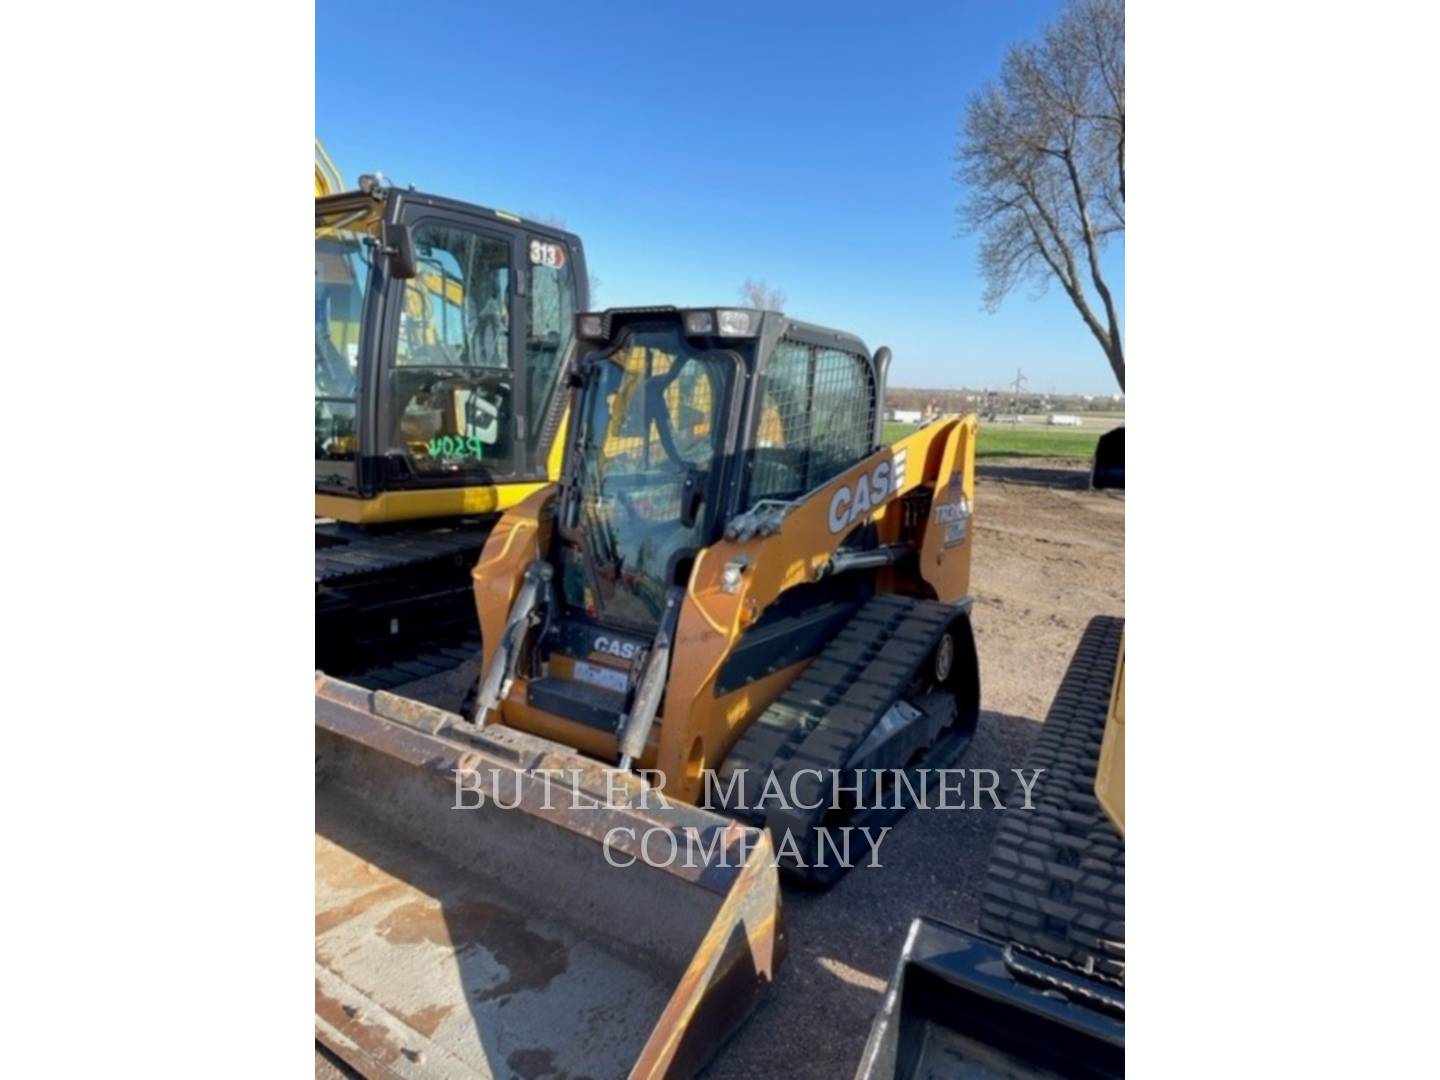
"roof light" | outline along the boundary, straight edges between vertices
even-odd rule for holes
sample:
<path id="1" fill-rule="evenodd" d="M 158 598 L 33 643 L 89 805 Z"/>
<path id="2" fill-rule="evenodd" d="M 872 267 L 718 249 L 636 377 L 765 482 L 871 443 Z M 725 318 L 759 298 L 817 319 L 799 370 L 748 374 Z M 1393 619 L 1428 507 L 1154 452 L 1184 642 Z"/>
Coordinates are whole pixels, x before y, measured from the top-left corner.
<path id="1" fill-rule="evenodd" d="M 361 191 L 378 199 L 383 197 L 385 191 L 390 185 L 388 180 L 383 173 L 377 172 L 373 174 L 362 174 L 358 180 L 358 186 Z"/>
<path id="2" fill-rule="evenodd" d="M 712 312 L 707 310 L 689 311 L 684 313 L 684 325 L 686 333 L 693 336 L 709 335 L 714 333 L 714 316 Z"/>
<path id="3" fill-rule="evenodd" d="M 759 315 L 757 311 L 746 309 L 717 310 L 718 333 L 722 336 L 739 337 L 752 336 L 758 328 Z"/>
<path id="4" fill-rule="evenodd" d="M 603 317 L 599 314 L 586 313 L 578 316 L 578 336 L 585 339 L 602 340 L 605 338 Z"/>

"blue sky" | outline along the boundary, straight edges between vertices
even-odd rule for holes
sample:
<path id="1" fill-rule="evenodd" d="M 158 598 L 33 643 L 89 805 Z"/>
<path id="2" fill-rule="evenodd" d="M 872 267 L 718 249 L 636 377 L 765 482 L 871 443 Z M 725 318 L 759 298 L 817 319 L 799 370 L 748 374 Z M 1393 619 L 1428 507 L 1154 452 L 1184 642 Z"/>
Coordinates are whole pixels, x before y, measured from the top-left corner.
<path id="1" fill-rule="evenodd" d="M 395 182 L 537 217 L 555 216 L 583 237 L 591 268 L 601 281 L 598 305 L 733 303 L 745 277 L 762 278 L 786 291 L 790 315 L 843 329 L 895 351 L 891 385 L 1000 387 L 1022 366 L 1032 389 L 1108 393 L 1117 389 L 1102 353 L 1058 287 L 1036 300 L 1027 286 L 1009 296 L 996 315 L 982 311 L 974 239 L 958 235 L 954 152 L 966 99 L 996 72 L 1009 42 L 1035 35 L 1060 9 L 1057 0 L 970 0 L 950 4 L 858 3 L 427 3 L 413 8 L 351 0 L 318 0 L 316 129 L 349 184 L 364 171 L 382 171 Z M 1123 302 L 1123 246 L 1108 253 L 1109 280 Z"/>

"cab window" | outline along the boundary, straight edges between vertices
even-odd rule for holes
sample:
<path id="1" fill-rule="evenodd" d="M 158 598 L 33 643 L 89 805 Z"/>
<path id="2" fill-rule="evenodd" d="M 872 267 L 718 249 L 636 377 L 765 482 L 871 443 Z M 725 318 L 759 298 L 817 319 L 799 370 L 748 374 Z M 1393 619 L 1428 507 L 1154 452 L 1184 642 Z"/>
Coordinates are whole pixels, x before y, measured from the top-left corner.
<path id="1" fill-rule="evenodd" d="M 510 367 L 509 332 L 509 285 L 511 250 L 509 241 L 451 227 L 426 225 L 415 229 L 418 275 L 406 282 L 395 361 L 401 366 Z"/>
<path id="2" fill-rule="evenodd" d="M 515 382 L 511 358 L 512 246 L 510 239 L 448 224 L 421 223 L 413 231 L 419 272 L 403 283 L 394 365 L 390 375 L 392 443 L 403 449 L 417 473 L 428 476 L 464 473 L 506 473 L 514 471 Z"/>
<path id="3" fill-rule="evenodd" d="M 526 366 L 527 412 L 530 421 L 528 439 L 532 451 L 538 450 L 545 420 L 555 400 L 559 367 L 571 346 L 576 300 L 573 264 L 564 245 L 552 241 L 533 238 L 528 241 L 530 285 L 529 323 L 526 336 Z"/>
<path id="4" fill-rule="evenodd" d="M 370 251 L 378 231 L 378 211 L 370 206 L 321 214 L 316 221 L 315 252 L 315 448 L 317 462 L 351 462 L 356 457 L 356 422 L 362 324 L 371 272 Z"/>
<path id="5" fill-rule="evenodd" d="M 874 421 L 874 392 L 869 364 L 863 356 L 832 348 L 821 348 L 782 339 L 771 354 L 760 399 L 755 442 L 752 452 L 747 508 L 767 499 L 792 500 L 808 493 L 861 460 L 870 451 Z"/>

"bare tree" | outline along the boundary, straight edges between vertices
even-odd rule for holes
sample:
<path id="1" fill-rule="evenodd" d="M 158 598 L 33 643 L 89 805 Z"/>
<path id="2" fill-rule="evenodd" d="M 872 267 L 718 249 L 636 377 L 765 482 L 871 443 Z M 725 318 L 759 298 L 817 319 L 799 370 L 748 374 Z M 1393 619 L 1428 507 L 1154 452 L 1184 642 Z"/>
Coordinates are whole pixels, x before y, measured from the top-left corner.
<path id="1" fill-rule="evenodd" d="M 772 289 L 764 280 L 756 280 L 747 278 L 738 291 L 738 295 L 742 303 L 750 307 L 763 310 L 783 311 L 787 298 L 783 290 L 776 288 Z"/>
<path id="2" fill-rule="evenodd" d="M 1042 40 L 1011 46 L 997 81 L 986 85 L 969 103 L 958 157 L 958 177 L 968 196 L 960 214 L 967 228 L 982 235 L 979 262 L 986 281 L 985 304 L 992 312 L 1019 282 L 1030 280 L 1042 290 L 1051 279 L 1058 281 L 1103 350 L 1123 391 L 1125 383 L 1125 362 L 1116 305 L 1101 269 L 1101 252 L 1110 236 L 1123 233 L 1125 188 L 1124 0 L 1071 0 L 1055 24 L 1046 28 Z M 1089 295 L 1098 297 L 1098 313 Z"/>

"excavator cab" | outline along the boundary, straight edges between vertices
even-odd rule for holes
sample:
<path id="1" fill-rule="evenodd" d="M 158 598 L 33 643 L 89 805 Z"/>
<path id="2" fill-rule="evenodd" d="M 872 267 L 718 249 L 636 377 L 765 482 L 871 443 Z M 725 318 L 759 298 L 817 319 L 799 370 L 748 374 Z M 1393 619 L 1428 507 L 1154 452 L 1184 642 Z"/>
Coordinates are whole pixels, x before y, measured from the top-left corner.
<path id="1" fill-rule="evenodd" d="M 370 190 L 316 198 L 315 367 L 317 511 L 324 516 L 359 523 L 465 514 L 509 504 L 499 489 L 544 482 L 565 401 L 557 390 L 562 368 L 572 348 L 573 315 L 587 298 L 584 259 L 578 236 L 478 206 L 372 184 Z"/>
<path id="2" fill-rule="evenodd" d="M 453 644 L 475 625 L 467 575 L 499 513 L 538 490 L 557 470 L 565 410 L 564 373 L 575 352 L 574 315 L 589 299 L 581 240 L 571 233 L 491 209 L 393 187 L 366 176 L 361 191 L 316 197 L 315 388 L 317 667 L 343 675 L 377 666 L 376 657 L 447 635 Z"/>

